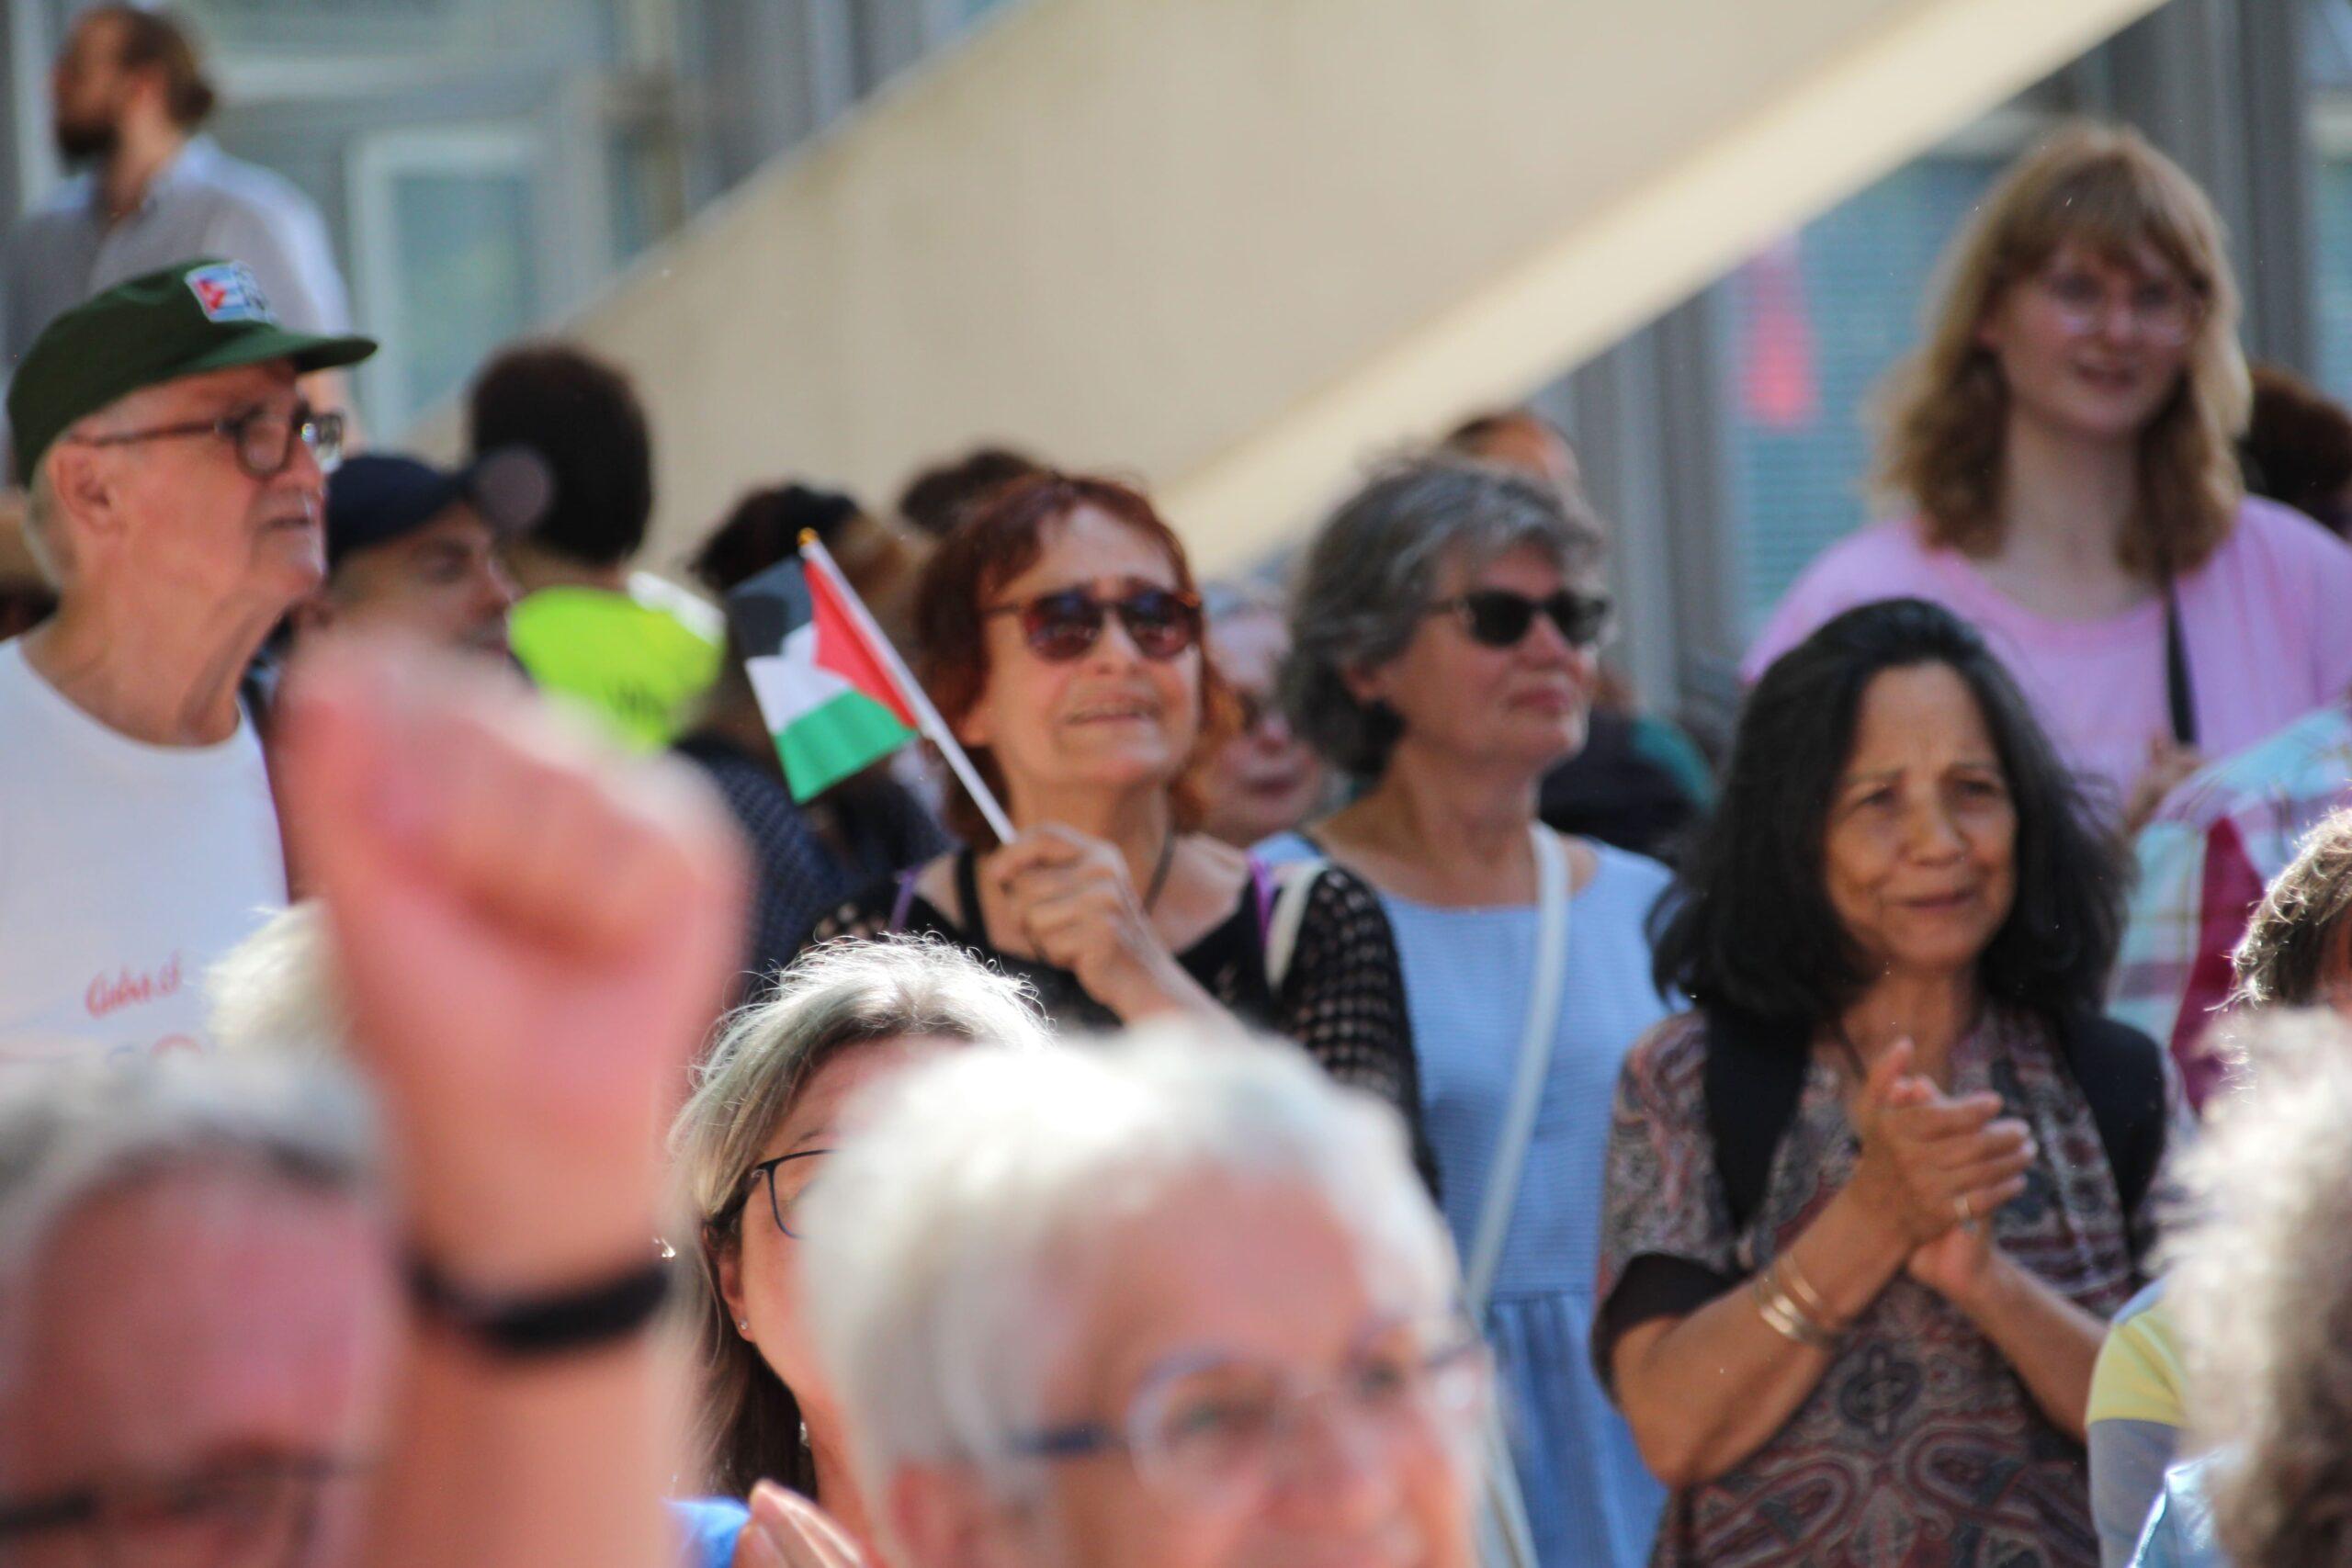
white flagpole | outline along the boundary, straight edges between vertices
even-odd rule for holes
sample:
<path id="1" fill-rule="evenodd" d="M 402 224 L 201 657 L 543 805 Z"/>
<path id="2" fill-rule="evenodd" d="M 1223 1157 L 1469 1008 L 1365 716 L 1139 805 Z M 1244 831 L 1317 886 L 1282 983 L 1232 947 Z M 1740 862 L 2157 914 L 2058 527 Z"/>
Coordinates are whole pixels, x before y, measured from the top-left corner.
<path id="1" fill-rule="evenodd" d="M 813 531 L 802 533 L 799 550 L 805 563 L 823 573 L 883 663 L 885 671 L 918 721 L 918 728 L 936 746 L 1001 844 L 1011 842 L 1017 835 L 1003 809 L 927 696 Z"/>

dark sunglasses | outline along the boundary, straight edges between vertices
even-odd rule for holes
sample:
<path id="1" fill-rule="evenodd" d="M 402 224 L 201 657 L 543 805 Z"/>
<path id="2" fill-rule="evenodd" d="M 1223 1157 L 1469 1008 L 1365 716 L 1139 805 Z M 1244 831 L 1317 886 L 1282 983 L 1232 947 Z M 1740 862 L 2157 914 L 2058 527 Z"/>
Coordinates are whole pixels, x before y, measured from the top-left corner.
<path id="1" fill-rule="evenodd" d="M 1613 603 L 1607 594 L 1563 590 L 1541 599 L 1505 589 L 1479 589 L 1433 604 L 1429 614 L 1458 613 L 1470 637 L 1484 646 L 1498 649 L 1514 648 L 1526 637 L 1539 612 L 1548 616 L 1566 642 L 1579 649 L 1598 646 L 1607 628 Z"/>
<path id="2" fill-rule="evenodd" d="M 1082 657 L 1096 644 L 1108 614 L 1116 614 L 1131 642 L 1144 657 L 1159 660 L 1172 660 L 1198 644 L 1202 629 L 1202 605 L 1197 594 L 1161 588 L 1140 588 L 1114 600 L 1103 600 L 1087 589 L 1074 588 L 1044 594 L 1021 604 L 998 606 L 981 612 L 983 619 L 1002 615 L 1018 615 L 1027 648 L 1047 661 L 1065 662 Z"/>

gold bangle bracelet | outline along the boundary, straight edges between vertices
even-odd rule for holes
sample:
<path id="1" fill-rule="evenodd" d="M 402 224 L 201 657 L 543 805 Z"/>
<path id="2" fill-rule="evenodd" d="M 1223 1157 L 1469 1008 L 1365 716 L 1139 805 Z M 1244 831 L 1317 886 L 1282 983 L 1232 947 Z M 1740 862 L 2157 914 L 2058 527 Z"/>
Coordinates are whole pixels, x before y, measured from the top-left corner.
<path id="1" fill-rule="evenodd" d="M 1759 1275 L 1753 1282 L 1751 1293 L 1760 1316 L 1767 1325 L 1785 1338 L 1801 1345 L 1807 1342 L 1804 1325 L 1796 1318 L 1792 1306 L 1770 1292 Z"/>
<path id="2" fill-rule="evenodd" d="M 1755 1278 L 1752 1293 L 1760 1314 L 1769 1326 L 1794 1343 L 1819 1349 L 1833 1349 L 1838 1342 L 1837 1335 L 1805 1313 L 1781 1286 L 1774 1272 L 1769 1268 Z"/>
<path id="3" fill-rule="evenodd" d="M 1824 1299 L 1804 1277 L 1792 1250 L 1778 1254 L 1770 1268 L 1777 1280 L 1794 1300 L 1799 1308 L 1818 1325 L 1834 1331 L 1844 1326 Z"/>

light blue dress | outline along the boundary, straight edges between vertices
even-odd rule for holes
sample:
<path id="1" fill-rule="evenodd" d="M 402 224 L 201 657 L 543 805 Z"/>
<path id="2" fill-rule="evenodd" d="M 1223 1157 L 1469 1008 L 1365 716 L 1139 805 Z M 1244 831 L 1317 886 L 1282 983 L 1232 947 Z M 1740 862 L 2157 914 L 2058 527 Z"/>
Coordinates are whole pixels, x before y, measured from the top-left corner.
<path id="1" fill-rule="evenodd" d="M 1486 1325 L 1496 1356 L 1520 1479 L 1543 1568 L 1638 1568 L 1646 1562 L 1667 1493 L 1641 1461 L 1629 1430 L 1599 1385 L 1589 1357 L 1604 1161 L 1619 1066 L 1629 1048 L 1669 1010 L 1652 987 L 1645 920 L 1670 877 L 1657 862 L 1596 843 L 1599 873 L 1573 897 L 1563 1004 L 1547 1080 Z M 1468 1253 L 1513 1083 L 1533 964 L 1538 916 L 1533 906 L 1462 908 L 1431 907 L 1382 894 L 1399 953 L 1413 1032 L 1426 1133 L 1438 1162 L 1445 1217 L 1460 1251 Z M 1256 852 L 1273 863 L 1307 858 L 1317 852 L 1295 834 L 1263 842 Z"/>

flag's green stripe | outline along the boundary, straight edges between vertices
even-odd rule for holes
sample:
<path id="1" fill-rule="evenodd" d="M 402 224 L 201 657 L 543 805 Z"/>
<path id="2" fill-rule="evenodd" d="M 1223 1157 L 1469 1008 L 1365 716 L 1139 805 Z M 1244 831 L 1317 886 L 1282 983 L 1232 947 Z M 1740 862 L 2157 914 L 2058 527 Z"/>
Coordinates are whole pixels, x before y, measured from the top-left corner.
<path id="1" fill-rule="evenodd" d="M 805 803 L 833 784 L 865 768 L 906 742 L 913 734 L 886 706 L 860 692 L 847 692 L 800 716 L 775 737 L 794 799 Z"/>

